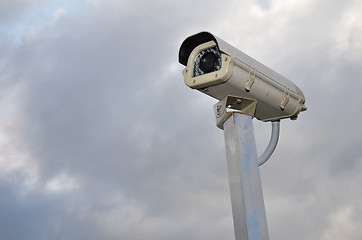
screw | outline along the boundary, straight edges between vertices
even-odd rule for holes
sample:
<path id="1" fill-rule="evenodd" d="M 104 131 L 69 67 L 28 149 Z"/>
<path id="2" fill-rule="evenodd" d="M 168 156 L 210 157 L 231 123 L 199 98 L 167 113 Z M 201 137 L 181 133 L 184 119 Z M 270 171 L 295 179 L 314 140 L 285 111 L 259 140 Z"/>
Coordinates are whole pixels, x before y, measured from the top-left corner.
<path id="1" fill-rule="evenodd" d="M 221 105 L 217 105 L 217 110 L 219 113 L 221 109 Z"/>

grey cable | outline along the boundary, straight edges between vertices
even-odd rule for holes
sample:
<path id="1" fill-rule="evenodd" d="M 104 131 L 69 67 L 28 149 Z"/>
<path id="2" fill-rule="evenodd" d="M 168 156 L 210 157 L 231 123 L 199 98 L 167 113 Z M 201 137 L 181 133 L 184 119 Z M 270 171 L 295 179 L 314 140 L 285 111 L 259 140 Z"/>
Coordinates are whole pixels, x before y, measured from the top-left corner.
<path id="1" fill-rule="evenodd" d="M 272 132 L 270 141 L 267 147 L 262 155 L 258 158 L 258 162 L 259 166 L 263 165 L 270 157 L 274 151 L 277 145 L 279 137 L 280 127 L 280 121 L 276 121 L 272 122 Z"/>

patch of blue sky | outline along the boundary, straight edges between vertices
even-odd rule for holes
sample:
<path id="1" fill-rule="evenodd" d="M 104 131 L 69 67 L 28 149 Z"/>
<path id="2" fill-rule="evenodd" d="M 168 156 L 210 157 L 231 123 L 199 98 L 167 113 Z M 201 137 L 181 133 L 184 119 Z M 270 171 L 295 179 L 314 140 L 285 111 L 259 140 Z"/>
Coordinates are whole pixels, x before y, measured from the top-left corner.
<path id="1" fill-rule="evenodd" d="M 269 0 L 257 0 L 258 5 L 259 4 L 262 9 L 266 10 L 270 9 L 270 5 Z"/>
<path id="2" fill-rule="evenodd" d="M 77 15 L 77 17 L 82 13 L 81 9 L 87 7 L 87 1 L 62 0 L 60 1 L 45 1 L 40 4 L 28 7 L 28 8 L 15 18 L 0 24 L 0 36 L 5 37 L 12 42 L 16 42 L 20 39 L 31 29 L 36 29 L 49 23 L 53 21 L 57 18 L 60 13 L 70 15 Z"/>

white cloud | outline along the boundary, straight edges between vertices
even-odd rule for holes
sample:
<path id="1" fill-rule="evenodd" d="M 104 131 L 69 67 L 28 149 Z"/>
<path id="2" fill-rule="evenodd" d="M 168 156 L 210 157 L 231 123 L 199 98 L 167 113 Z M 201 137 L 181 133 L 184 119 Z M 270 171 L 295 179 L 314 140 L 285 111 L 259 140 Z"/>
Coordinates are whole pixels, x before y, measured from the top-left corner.
<path id="1" fill-rule="evenodd" d="M 64 173 L 62 173 L 58 175 L 47 181 L 47 182 L 45 185 L 45 190 L 51 192 L 55 192 L 70 191 L 78 189 L 80 186 L 76 179 L 73 178 Z"/>
<path id="2" fill-rule="evenodd" d="M 357 62 L 361 62 L 362 52 L 362 48 L 361 44 L 362 38 L 362 17 L 360 13 L 360 9 L 362 9 L 361 2 L 356 2 L 346 11 L 345 11 L 340 20 L 340 21 L 335 23 L 335 27 L 331 34 L 332 39 L 335 41 L 331 50 L 331 55 L 336 62 L 341 56 L 346 55 L 344 58 L 348 61 Z"/>
<path id="3" fill-rule="evenodd" d="M 19 102 L 19 98 L 23 91 L 23 84 L 19 84 L 11 87 L 11 91 L 7 90 L 3 91 L 2 97 L 0 100 L 0 104 L 2 108 L 0 112 L 0 179 L 7 179 L 18 184 L 27 189 L 33 189 L 36 185 L 38 178 L 38 166 L 37 162 L 33 160 L 24 147 L 23 142 L 12 133 L 17 131 L 14 123 L 18 122 L 19 113 L 17 111 L 17 105 Z"/>
<path id="4" fill-rule="evenodd" d="M 337 211 L 331 214 L 329 218 L 329 224 L 328 229 L 326 229 L 321 238 L 321 240 L 354 240 L 361 239 L 362 235 L 361 230 L 362 225 L 362 221 L 356 217 L 355 211 L 356 209 L 352 206 L 347 206 L 337 210 Z"/>
<path id="5" fill-rule="evenodd" d="M 53 19 L 54 21 L 58 20 L 61 16 L 65 14 L 65 12 L 66 12 L 64 8 L 60 8 L 56 10 L 53 14 Z"/>

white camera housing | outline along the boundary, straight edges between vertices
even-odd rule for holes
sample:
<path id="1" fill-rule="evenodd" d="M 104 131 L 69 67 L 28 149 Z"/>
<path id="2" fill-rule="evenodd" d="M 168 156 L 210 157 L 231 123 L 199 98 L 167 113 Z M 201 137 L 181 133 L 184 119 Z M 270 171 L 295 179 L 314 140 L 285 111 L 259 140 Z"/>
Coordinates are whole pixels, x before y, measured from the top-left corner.
<path id="1" fill-rule="evenodd" d="M 243 98 L 252 99 L 257 101 L 254 117 L 262 121 L 275 121 L 286 118 L 296 119 L 299 113 L 307 109 L 304 104 L 305 100 L 303 93 L 294 83 L 224 41 L 212 34 L 207 32 L 201 32 L 197 34 L 189 37 L 182 43 L 179 53 L 179 62 L 186 66 L 183 73 L 185 84 L 191 88 L 196 89 L 206 94 L 219 100 L 223 99 L 227 96 L 235 96 Z M 203 71 L 200 64 L 206 54 L 212 55 L 213 60 L 216 60 L 211 70 Z"/>

